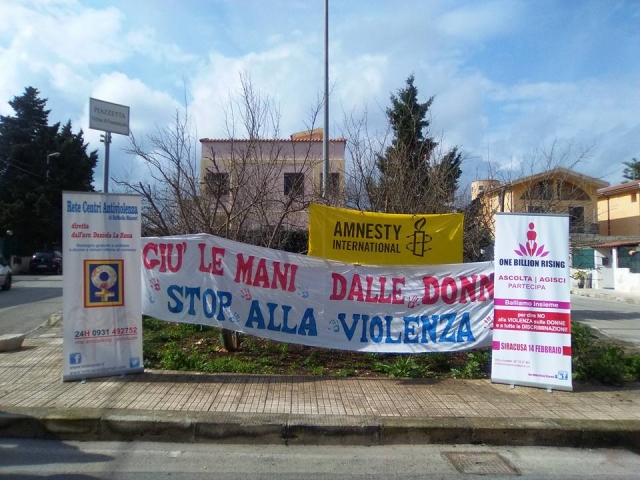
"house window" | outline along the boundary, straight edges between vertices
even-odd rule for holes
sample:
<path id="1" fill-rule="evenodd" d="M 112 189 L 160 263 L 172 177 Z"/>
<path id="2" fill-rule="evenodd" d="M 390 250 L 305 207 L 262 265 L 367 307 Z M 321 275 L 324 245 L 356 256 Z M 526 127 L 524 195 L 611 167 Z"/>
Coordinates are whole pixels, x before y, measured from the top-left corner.
<path id="1" fill-rule="evenodd" d="M 529 205 L 527 207 L 527 212 L 530 213 L 544 213 L 544 211 L 543 207 L 539 206 Z"/>
<path id="2" fill-rule="evenodd" d="M 594 249 L 578 249 L 573 251 L 572 260 L 572 267 L 575 268 L 584 270 L 589 269 L 593 269 L 595 266 L 594 253 Z"/>
<path id="3" fill-rule="evenodd" d="M 340 174 L 334 172 L 329 174 L 329 178 L 327 184 L 327 193 L 331 195 L 337 195 L 340 190 Z M 322 187 L 323 179 L 323 174 L 321 171 L 320 176 L 320 184 Z"/>
<path id="4" fill-rule="evenodd" d="M 640 273 L 640 246 L 631 246 L 627 247 L 618 247 L 618 268 L 629 268 L 630 273 Z"/>
<path id="5" fill-rule="evenodd" d="M 551 200 L 554 198 L 555 194 L 554 190 L 555 184 L 552 180 L 544 180 L 537 183 L 532 186 L 522 195 L 521 199 L 525 199 L 528 198 L 534 200 Z"/>
<path id="6" fill-rule="evenodd" d="M 570 225 L 570 233 L 585 233 L 584 207 L 569 207 L 568 210 Z"/>
<path id="7" fill-rule="evenodd" d="M 304 193 L 304 173 L 284 173 L 284 195 L 287 196 L 302 197 Z"/>
<path id="8" fill-rule="evenodd" d="M 230 186 L 229 173 L 210 172 L 206 172 L 206 182 L 209 192 L 216 196 L 224 196 L 229 194 Z"/>
<path id="9" fill-rule="evenodd" d="M 634 191 L 632 194 L 631 192 L 631 197 L 630 199 L 632 203 L 636 203 L 637 199 L 637 195 Z"/>

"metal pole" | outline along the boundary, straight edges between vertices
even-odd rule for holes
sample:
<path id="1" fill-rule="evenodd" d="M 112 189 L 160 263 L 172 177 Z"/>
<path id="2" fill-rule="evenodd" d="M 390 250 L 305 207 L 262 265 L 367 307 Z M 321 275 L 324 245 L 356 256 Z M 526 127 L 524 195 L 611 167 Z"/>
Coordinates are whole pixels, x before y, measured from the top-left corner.
<path id="1" fill-rule="evenodd" d="M 327 197 L 327 190 L 329 171 L 329 116 L 328 67 L 329 63 L 328 58 L 329 53 L 328 46 L 328 11 L 329 9 L 328 0 L 325 0 L 325 12 L 324 59 L 324 117 L 323 140 L 323 166 L 322 189 L 322 197 L 326 199 Z"/>
<path id="2" fill-rule="evenodd" d="M 102 140 L 105 144 L 105 153 L 104 176 L 104 183 L 103 192 L 108 194 L 109 176 L 109 146 L 111 142 L 111 133 L 106 131 L 103 136 L 103 140 Z"/>

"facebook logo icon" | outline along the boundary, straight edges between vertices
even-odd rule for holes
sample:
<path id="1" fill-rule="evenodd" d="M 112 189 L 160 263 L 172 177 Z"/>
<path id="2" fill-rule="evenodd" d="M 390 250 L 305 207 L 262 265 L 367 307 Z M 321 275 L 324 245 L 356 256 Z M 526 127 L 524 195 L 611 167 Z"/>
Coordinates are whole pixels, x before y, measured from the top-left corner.
<path id="1" fill-rule="evenodd" d="M 72 365 L 76 365 L 80 364 L 82 360 L 82 356 L 81 353 L 71 353 L 69 357 L 69 363 Z"/>

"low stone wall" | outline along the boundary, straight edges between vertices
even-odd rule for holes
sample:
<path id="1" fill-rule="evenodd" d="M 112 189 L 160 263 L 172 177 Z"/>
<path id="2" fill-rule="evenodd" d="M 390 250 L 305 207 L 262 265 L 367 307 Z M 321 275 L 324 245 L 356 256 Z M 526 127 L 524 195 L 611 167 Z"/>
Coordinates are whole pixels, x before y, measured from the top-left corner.
<path id="1" fill-rule="evenodd" d="M 30 257 L 28 255 L 27 257 L 11 256 L 9 263 L 11 267 L 12 273 L 13 275 L 24 274 L 28 273 Z"/>

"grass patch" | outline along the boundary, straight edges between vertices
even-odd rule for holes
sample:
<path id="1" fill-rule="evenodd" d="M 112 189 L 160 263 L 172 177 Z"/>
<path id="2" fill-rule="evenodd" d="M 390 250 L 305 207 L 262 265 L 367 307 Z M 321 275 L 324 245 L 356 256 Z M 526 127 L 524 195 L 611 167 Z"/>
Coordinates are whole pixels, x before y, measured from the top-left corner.
<path id="1" fill-rule="evenodd" d="M 163 322 L 152 318 L 143 318 L 143 350 L 146 368 L 215 373 L 302 375 L 346 377 L 441 378 L 479 379 L 490 377 L 491 349 L 485 348 L 469 351 L 445 353 L 399 354 L 365 353 L 318 348 L 273 341 L 252 336 L 242 335 L 240 350 L 233 352 L 226 351 L 221 344 L 219 329 L 205 326 Z M 618 385 L 632 381 L 640 381 L 640 355 L 636 353 L 626 353 L 622 347 L 597 337 L 590 328 L 582 324 L 572 322 L 573 381 Z"/>

